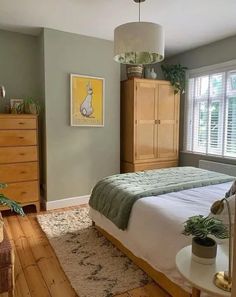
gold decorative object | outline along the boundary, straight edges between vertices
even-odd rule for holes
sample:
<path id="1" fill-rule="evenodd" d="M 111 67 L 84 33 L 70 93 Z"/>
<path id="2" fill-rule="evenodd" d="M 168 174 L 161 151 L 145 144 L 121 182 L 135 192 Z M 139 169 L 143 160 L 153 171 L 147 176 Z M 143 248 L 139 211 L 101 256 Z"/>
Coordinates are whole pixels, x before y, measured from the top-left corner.
<path id="1" fill-rule="evenodd" d="M 229 254 L 228 271 L 221 271 L 216 273 L 214 277 L 214 284 L 219 288 L 225 291 L 230 292 L 231 292 L 232 286 L 232 227 L 231 212 L 229 203 L 226 197 L 222 199 L 217 201 L 212 204 L 211 209 L 211 213 L 215 214 L 216 215 L 221 214 L 224 209 L 226 203 L 229 222 Z M 235 197 L 236 199 L 236 194 Z"/>

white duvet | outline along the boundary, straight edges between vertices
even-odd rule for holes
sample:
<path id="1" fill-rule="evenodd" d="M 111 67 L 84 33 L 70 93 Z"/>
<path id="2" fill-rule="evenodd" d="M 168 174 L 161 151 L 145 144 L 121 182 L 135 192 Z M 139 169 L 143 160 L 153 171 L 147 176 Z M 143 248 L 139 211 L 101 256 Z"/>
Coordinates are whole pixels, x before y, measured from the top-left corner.
<path id="1" fill-rule="evenodd" d="M 127 248 L 137 256 L 145 260 L 155 269 L 162 272 L 175 282 L 182 286 L 186 286 L 182 279 L 176 271 L 175 262 L 175 257 L 178 251 L 191 243 L 191 238 L 182 235 L 183 228 L 183 224 L 188 217 L 201 214 L 207 216 L 210 212 L 210 206 L 216 200 L 222 198 L 231 186 L 232 182 L 202 187 L 161 195 L 157 197 L 147 197 L 137 200 L 132 209 L 127 230 L 123 231 L 117 228 L 113 223 L 98 212 L 91 208 L 90 211 L 90 216 L 95 223 L 121 242 Z"/>

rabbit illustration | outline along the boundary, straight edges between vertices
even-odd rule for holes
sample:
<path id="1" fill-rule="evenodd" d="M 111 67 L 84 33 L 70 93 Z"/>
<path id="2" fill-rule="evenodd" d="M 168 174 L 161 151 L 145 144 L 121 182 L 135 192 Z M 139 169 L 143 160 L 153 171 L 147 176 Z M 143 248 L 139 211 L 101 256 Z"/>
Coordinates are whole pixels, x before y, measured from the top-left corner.
<path id="1" fill-rule="evenodd" d="M 80 106 L 80 113 L 85 117 L 90 117 L 93 113 L 92 100 L 93 96 L 93 90 L 90 80 L 89 83 L 87 85 L 87 95 L 84 100 Z"/>

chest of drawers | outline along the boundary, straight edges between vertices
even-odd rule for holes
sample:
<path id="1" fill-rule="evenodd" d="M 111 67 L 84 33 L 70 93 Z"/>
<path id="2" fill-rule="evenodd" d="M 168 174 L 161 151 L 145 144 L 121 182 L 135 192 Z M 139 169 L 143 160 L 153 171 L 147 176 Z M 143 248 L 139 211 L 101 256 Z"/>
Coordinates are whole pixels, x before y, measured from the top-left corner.
<path id="1" fill-rule="evenodd" d="M 1 191 L 6 195 L 6 196 L 19 202 L 24 206 L 32 204 L 36 206 L 36 210 L 39 211 L 40 207 L 39 178 L 38 138 L 38 121 L 37 116 L 20 114 L 15 115 L 7 114 L 0 114 L 0 182 L 5 183 L 9 186 Z"/>

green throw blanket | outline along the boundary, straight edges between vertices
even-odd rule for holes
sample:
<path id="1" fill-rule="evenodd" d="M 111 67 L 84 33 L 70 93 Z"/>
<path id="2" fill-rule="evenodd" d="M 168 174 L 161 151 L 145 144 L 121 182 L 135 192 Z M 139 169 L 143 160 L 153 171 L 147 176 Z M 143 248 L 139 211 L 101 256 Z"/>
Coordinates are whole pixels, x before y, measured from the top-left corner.
<path id="1" fill-rule="evenodd" d="M 156 170 L 152 170 L 133 173 L 119 174 L 107 177 L 98 182 L 93 189 L 89 203 L 92 208 L 98 211 L 113 222 L 117 227 L 123 230 L 127 229 L 130 214 L 135 201 L 141 198 L 151 196 L 157 196 L 162 194 L 211 185 L 222 183 L 234 180 L 235 178 L 230 176 L 193 167 L 178 167 L 174 168 L 162 169 Z"/>

